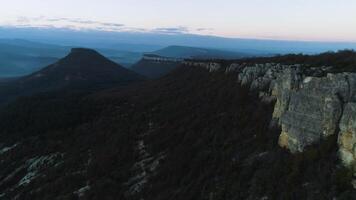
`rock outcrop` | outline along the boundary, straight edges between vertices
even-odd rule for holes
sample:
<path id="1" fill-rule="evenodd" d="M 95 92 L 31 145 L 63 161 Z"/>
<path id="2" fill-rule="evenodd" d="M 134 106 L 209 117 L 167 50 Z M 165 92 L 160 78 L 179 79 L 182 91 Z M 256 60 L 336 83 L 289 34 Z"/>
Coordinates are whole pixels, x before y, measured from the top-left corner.
<path id="1" fill-rule="evenodd" d="M 356 171 L 356 103 L 348 103 L 344 108 L 344 112 L 340 122 L 340 131 L 338 140 L 340 157 L 345 166 L 346 166 Z"/>
<path id="2" fill-rule="evenodd" d="M 181 65 L 182 59 L 176 58 L 163 57 L 155 55 L 149 54 L 145 54 L 141 60 L 129 68 L 137 73 L 149 78 L 153 79 L 161 77 L 168 74 L 179 66 Z"/>
<path id="3" fill-rule="evenodd" d="M 260 64 L 258 65 L 245 67 L 239 74 L 239 80 L 242 85 L 247 85 L 253 90 L 262 91 L 270 95 L 276 100 L 273 118 L 281 126 L 281 134 L 279 140 L 279 145 L 288 149 L 293 153 L 298 152 L 302 152 L 309 145 L 315 144 L 331 135 L 339 134 L 340 157 L 347 166 L 355 166 L 356 156 L 356 114 L 355 110 L 356 94 L 356 74 L 352 73 L 343 73 L 335 74 L 327 73 L 330 67 L 320 68 L 311 68 L 307 70 L 300 65 L 294 65 L 290 66 L 275 64 Z M 320 76 L 324 74 L 328 74 L 325 76 Z"/>
<path id="4" fill-rule="evenodd" d="M 184 59 L 172 57 L 165 57 L 153 54 L 145 54 L 143 57 L 143 59 L 157 62 L 182 62 L 183 60 Z"/>
<path id="5" fill-rule="evenodd" d="M 222 65 L 220 63 L 216 62 L 200 62 L 185 60 L 187 61 L 182 62 L 183 65 L 194 67 L 201 67 L 206 69 L 210 72 L 215 72 L 221 69 L 222 67 Z"/>
<path id="6" fill-rule="evenodd" d="M 294 86 L 290 88 L 283 88 L 283 83 L 277 81 L 276 85 L 281 84 L 281 86 L 276 86 L 277 100 L 275 108 L 274 117 L 279 119 L 279 124 L 281 125 L 282 131 L 279 142 L 280 146 L 288 148 L 292 152 L 301 152 L 308 146 L 337 133 L 339 128 L 339 122 L 343 113 L 343 108 L 346 102 L 348 102 L 352 99 L 350 95 L 349 81 L 351 74 L 328 74 L 327 77 L 318 78 L 312 77 L 305 77 L 300 83 L 299 81 L 302 75 L 291 76 L 292 80 L 287 82 L 294 83 Z"/>

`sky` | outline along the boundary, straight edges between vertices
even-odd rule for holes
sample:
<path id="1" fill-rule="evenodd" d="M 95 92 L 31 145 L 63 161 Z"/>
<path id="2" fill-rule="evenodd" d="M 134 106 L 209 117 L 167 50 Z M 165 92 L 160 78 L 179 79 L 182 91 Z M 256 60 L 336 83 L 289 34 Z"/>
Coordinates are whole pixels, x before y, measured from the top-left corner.
<path id="1" fill-rule="evenodd" d="M 0 26 L 30 27 L 84 29 L 93 29 L 111 31 L 153 32 L 171 34 L 189 33 L 237 38 L 247 38 L 289 40 L 356 42 L 356 0 L 351 0 L 0 0 Z"/>

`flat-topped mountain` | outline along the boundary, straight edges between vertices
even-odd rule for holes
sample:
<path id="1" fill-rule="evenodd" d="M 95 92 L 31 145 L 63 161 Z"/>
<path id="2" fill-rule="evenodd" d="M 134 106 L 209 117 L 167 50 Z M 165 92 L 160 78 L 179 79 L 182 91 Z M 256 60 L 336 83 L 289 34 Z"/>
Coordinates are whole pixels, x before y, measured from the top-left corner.
<path id="1" fill-rule="evenodd" d="M 27 76 L 22 77 L 13 81 L 9 81 L 0 88 L 0 92 L 3 99 L 9 96 L 18 96 L 32 94 L 39 92 L 44 92 L 57 89 L 61 89 L 67 87 L 81 88 L 83 89 L 91 87 L 97 87 L 95 88 L 105 87 L 116 84 L 125 84 L 144 79 L 144 77 L 117 64 L 106 58 L 94 50 L 81 48 L 74 48 L 68 55 L 57 62 L 46 67 L 39 71 Z"/>

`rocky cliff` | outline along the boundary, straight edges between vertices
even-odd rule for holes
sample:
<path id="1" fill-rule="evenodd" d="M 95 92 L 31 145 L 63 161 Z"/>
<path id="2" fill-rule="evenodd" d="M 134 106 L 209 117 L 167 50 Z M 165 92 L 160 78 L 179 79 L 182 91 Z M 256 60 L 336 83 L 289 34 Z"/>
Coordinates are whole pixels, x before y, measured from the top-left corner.
<path id="1" fill-rule="evenodd" d="M 183 63 L 190 66 L 198 66 L 203 67 L 211 72 L 222 70 L 226 73 L 235 73 L 239 83 L 247 87 L 252 91 L 258 91 L 262 100 L 270 102 L 275 101 L 272 125 L 278 125 L 281 129 L 281 133 L 279 139 L 279 145 L 293 153 L 303 152 L 308 146 L 316 144 L 332 135 L 338 134 L 339 155 L 344 165 L 352 169 L 356 169 L 356 73 L 332 73 L 334 67 L 311 67 L 299 64 L 291 65 L 285 65 L 273 63 L 257 64 L 241 64 L 233 63 L 223 67 L 221 64 L 212 62 L 195 62 L 192 61 Z"/>
<path id="2" fill-rule="evenodd" d="M 131 67 L 131 69 L 137 73 L 138 73 L 152 79 L 158 78 L 163 76 L 169 73 L 175 69 L 181 64 L 182 60 L 183 59 L 177 58 L 165 57 L 149 54 L 145 54 L 142 59 Z"/>

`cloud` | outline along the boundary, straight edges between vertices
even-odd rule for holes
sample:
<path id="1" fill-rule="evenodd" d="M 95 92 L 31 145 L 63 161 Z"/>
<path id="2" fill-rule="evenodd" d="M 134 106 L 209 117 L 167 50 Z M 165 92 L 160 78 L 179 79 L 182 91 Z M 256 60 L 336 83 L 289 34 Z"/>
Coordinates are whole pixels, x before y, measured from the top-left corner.
<path id="1" fill-rule="evenodd" d="M 89 20 L 77 18 L 50 18 L 42 16 L 38 17 L 34 17 L 32 18 L 21 16 L 22 17 L 18 17 L 14 24 L 16 25 L 14 26 L 24 26 L 45 27 L 49 27 L 66 28 L 70 27 L 73 29 L 95 29 L 102 30 L 115 31 L 120 30 L 125 27 L 125 25 L 121 23 L 104 22 L 100 21 Z"/>
<path id="2" fill-rule="evenodd" d="M 178 26 L 180 27 L 169 27 L 155 28 L 150 31 L 156 33 L 173 34 L 179 34 L 190 33 L 189 28 L 182 26 Z"/>
<path id="3" fill-rule="evenodd" d="M 206 31 L 212 31 L 215 29 L 211 28 L 198 28 L 195 30 L 201 32 Z"/>
<path id="4" fill-rule="evenodd" d="M 102 21 L 87 20 L 76 18 L 49 18 L 45 20 L 51 22 L 64 22 L 76 24 L 81 25 L 93 25 L 102 28 L 118 27 L 122 27 L 126 25 L 119 23 L 118 23 L 100 22 Z"/>
<path id="5" fill-rule="evenodd" d="M 18 17 L 16 21 L 16 22 L 21 23 L 30 23 L 31 21 L 29 18 L 25 17 L 21 16 L 23 17 Z"/>
<path id="6" fill-rule="evenodd" d="M 151 28 L 145 28 L 129 27 L 122 23 L 110 22 L 101 21 L 95 20 L 91 20 L 79 18 L 57 17 L 47 17 L 45 16 L 31 17 L 19 16 L 12 22 L 6 25 L 20 27 L 46 28 L 60 28 L 78 30 L 95 30 L 102 31 L 125 32 L 137 32 L 146 33 L 169 34 L 174 35 L 183 34 L 187 34 L 191 33 L 196 34 L 203 33 L 205 34 L 213 30 L 209 28 L 191 28 L 184 26 L 163 27 Z"/>
<path id="7" fill-rule="evenodd" d="M 167 27 L 155 28 L 151 30 L 148 31 L 151 32 L 155 33 L 170 34 L 181 34 L 198 33 L 196 34 L 203 33 L 211 32 L 215 29 L 211 28 L 190 28 L 183 26 L 179 26 L 177 27 Z"/>

